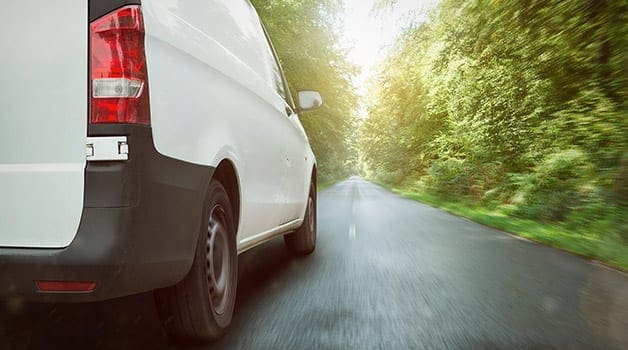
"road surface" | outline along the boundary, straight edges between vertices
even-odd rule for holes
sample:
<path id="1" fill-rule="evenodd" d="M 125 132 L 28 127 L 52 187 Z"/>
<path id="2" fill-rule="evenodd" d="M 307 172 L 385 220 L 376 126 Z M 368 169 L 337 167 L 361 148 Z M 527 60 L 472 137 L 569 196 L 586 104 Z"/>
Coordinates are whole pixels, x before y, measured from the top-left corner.
<path id="1" fill-rule="evenodd" d="M 305 258 L 290 257 L 280 239 L 242 255 L 240 259 L 239 293 L 233 327 L 227 337 L 208 349 L 447 349 L 492 348 L 628 349 L 628 278 L 625 274 L 594 264 L 560 251 L 513 238 L 503 233 L 395 195 L 378 186 L 358 178 L 353 178 L 319 193 L 319 239 L 316 254 Z M 109 348 L 122 349 L 176 349 L 161 332 L 150 294 L 89 305 L 3 305 L 0 323 L 0 349 L 54 348 L 75 349 Z"/>

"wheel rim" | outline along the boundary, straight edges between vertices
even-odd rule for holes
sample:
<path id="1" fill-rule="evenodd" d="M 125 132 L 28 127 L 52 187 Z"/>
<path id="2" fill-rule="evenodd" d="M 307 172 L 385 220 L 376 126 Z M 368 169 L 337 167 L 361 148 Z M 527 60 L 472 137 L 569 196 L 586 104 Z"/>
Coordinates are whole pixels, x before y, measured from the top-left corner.
<path id="1" fill-rule="evenodd" d="M 210 299 L 215 312 L 219 315 L 223 315 L 226 310 L 229 298 L 231 269 L 228 251 L 228 235 L 226 215 L 222 207 L 218 205 L 211 210 L 208 229 L 206 249 L 206 274 L 209 287 Z"/>

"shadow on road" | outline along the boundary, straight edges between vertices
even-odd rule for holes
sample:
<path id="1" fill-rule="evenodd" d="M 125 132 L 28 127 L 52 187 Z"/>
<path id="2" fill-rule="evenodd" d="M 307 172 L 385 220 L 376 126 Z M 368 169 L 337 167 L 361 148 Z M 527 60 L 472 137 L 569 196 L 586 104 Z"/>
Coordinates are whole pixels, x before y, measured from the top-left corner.
<path id="1" fill-rule="evenodd" d="M 82 349 L 104 348 L 127 349 L 176 349 L 185 348 L 173 345 L 162 331 L 153 302 L 152 293 L 103 302 L 87 304 L 50 304 L 2 305 L 0 319 L 0 349 L 26 349 L 51 348 Z M 259 296 L 273 286 L 268 283 L 286 273 L 294 261 L 300 259 L 290 255 L 284 247 L 281 238 L 239 256 L 239 283 L 234 324 L 242 327 L 249 309 L 254 308 Z M 220 345 L 227 345 L 223 340 Z"/>

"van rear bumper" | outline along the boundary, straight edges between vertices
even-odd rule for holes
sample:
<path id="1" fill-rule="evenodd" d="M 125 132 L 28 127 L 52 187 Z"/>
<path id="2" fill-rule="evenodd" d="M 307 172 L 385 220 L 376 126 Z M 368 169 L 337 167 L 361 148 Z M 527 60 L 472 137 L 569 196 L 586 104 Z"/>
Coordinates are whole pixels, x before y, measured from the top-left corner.
<path id="1" fill-rule="evenodd" d="M 202 219 L 202 211 L 207 185 L 213 174 L 214 168 L 187 163 L 160 155 L 153 146 L 151 128 L 125 125 L 104 125 L 95 127 L 90 125 L 90 136 L 127 136 L 130 150 L 129 161 L 123 162 L 87 163 L 84 208 L 78 231 L 72 243 L 64 249 L 0 248 L 0 299 L 15 299 L 40 302 L 85 302 L 102 300 L 140 293 L 173 285 L 183 279 L 191 267 Z M 52 293 L 39 291 L 36 281 L 96 282 L 96 288 L 91 292 Z M 33 213 L 33 219 L 37 220 L 37 213 Z"/>

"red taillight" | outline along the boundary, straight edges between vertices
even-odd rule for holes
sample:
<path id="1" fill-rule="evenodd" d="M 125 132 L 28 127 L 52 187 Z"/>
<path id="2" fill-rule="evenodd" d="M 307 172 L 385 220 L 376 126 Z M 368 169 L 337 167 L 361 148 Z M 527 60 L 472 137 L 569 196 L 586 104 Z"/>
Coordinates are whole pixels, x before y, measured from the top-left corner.
<path id="1" fill-rule="evenodd" d="M 91 45 L 90 62 L 91 75 L 90 108 L 90 123 L 128 123 L 150 125 L 148 82 L 144 44 L 144 24 L 141 10 L 139 6 L 128 6 L 119 9 L 95 21 L 90 24 L 90 41 Z"/>
<path id="2" fill-rule="evenodd" d="M 36 281 L 39 291 L 44 292 L 61 292 L 59 293 L 68 292 L 90 292 L 96 289 L 96 282 L 79 282 L 57 281 Z"/>

